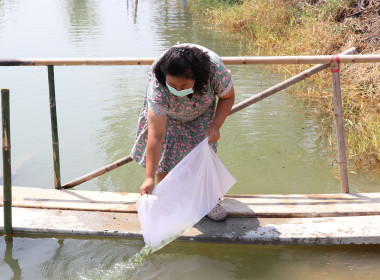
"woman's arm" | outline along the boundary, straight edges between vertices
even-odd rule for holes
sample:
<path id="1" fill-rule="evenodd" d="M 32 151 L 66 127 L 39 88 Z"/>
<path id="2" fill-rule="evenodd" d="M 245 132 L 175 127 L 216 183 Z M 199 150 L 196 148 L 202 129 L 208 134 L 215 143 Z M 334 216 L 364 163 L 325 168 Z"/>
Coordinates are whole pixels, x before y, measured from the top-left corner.
<path id="1" fill-rule="evenodd" d="M 146 151 L 146 174 L 145 179 L 143 183 L 140 188 L 141 195 L 146 193 L 151 194 L 154 188 L 155 175 L 161 155 L 162 147 L 164 141 L 166 130 L 166 122 L 167 116 L 155 114 L 151 109 L 148 109 L 148 135 Z"/>
<path id="2" fill-rule="evenodd" d="M 226 95 L 219 97 L 216 110 L 214 119 L 211 125 L 207 130 L 205 133 L 206 137 L 208 136 L 209 138 L 209 143 L 213 143 L 219 140 L 220 136 L 220 129 L 228 115 L 229 115 L 231 109 L 234 103 L 235 98 L 234 87 L 232 86 L 230 90 Z"/>

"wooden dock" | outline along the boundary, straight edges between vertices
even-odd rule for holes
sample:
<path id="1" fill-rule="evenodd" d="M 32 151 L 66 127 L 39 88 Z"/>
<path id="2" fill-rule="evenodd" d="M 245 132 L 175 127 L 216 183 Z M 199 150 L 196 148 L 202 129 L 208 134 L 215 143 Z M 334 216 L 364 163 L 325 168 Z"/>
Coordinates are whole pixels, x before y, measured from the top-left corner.
<path id="1" fill-rule="evenodd" d="M 221 203 L 228 212 L 229 217 L 226 222 L 216 223 L 205 218 L 186 232 L 178 239 L 206 242 L 289 245 L 293 244 L 312 245 L 345 244 L 380 244 L 380 193 L 352 193 L 354 194 L 272 195 L 228 195 L 224 197 Z M 139 194 L 129 193 L 46 189 L 23 187 L 12 187 L 13 206 L 12 211 L 13 227 L 14 233 L 47 234 L 53 235 L 64 234 L 142 238 L 141 230 L 135 206 Z M 0 230 L 3 230 L 3 214 L 0 218 Z M 3 200 L 0 196 L 1 207 Z"/>

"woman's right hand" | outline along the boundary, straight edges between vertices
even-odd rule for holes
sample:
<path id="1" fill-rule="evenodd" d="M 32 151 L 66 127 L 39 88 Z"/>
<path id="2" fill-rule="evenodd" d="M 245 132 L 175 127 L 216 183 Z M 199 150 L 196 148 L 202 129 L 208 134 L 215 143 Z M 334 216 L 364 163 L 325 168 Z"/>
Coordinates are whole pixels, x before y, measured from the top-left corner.
<path id="1" fill-rule="evenodd" d="M 151 194 L 154 188 L 154 179 L 150 178 L 146 178 L 142 184 L 140 188 L 140 194 L 142 195 L 147 194 Z"/>

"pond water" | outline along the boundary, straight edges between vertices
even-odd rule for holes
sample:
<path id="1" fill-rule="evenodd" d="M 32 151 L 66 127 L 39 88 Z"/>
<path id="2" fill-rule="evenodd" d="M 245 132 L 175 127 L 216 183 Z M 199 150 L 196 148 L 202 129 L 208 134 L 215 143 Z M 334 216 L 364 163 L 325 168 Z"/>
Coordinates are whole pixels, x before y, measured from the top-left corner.
<path id="1" fill-rule="evenodd" d="M 136 254 L 143 247 L 143 242 L 138 240 L 81 238 L 63 237 L 50 238 L 34 236 L 35 237 L 14 238 L 13 247 L 6 248 L 4 240 L 0 237 L 0 256 L 4 256 L 4 263 L 0 262 L 1 279 L 11 279 L 13 274 L 15 279 L 116 279 L 163 279 L 167 280 L 186 279 L 250 279 L 271 280 L 276 279 L 293 280 L 297 279 L 308 280 L 316 280 L 379 279 L 380 271 L 380 245 L 352 246 L 331 246 L 313 247 L 291 246 L 266 246 L 211 244 L 188 242 L 174 242 L 139 262 L 129 264 L 128 259 Z"/>
<path id="2" fill-rule="evenodd" d="M 0 0 L 0 58 L 63 57 L 157 57 L 163 51 L 177 42 L 190 42 L 203 45 L 222 56 L 235 56 L 248 54 L 244 44 L 231 38 L 228 34 L 213 31 L 192 19 L 192 15 L 182 1 L 154 0 L 137 1 L 125 0 L 36 0 L 32 1 Z M 305 105 L 302 99 L 281 92 L 229 117 L 223 127 L 218 154 L 237 182 L 229 192 L 234 194 L 277 193 L 329 193 L 340 192 L 340 184 L 336 172 L 336 165 L 330 157 L 325 140 L 320 138 L 311 114 L 315 108 Z M 55 75 L 62 183 L 67 182 L 128 155 L 133 144 L 139 112 L 142 105 L 148 66 L 55 66 Z M 356 269 L 363 264 L 355 275 L 366 277 L 363 268 L 373 266 L 368 260 L 371 256 L 379 257 L 371 247 L 339 247 L 323 248 L 242 246 L 183 243 L 177 242 L 149 257 L 144 265 L 130 275 L 136 279 L 178 279 L 180 273 L 187 273 L 180 278 L 189 279 L 209 274 L 222 279 L 250 279 L 253 274 L 259 279 L 272 279 L 276 276 L 287 275 L 288 279 L 314 279 L 327 273 L 326 279 L 346 279 L 336 275 L 350 275 L 350 268 Z M 54 188 L 47 75 L 47 67 L 0 67 L 0 87 L 11 89 L 11 125 L 13 185 L 46 188 Z M 142 241 L 111 239 L 38 238 L 18 237 L 11 251 L 21 267 L 23 279 L 41 279 L 76 279 L 82 269 L 106 269 L 130 257 L 142 247 Z M 230 65 L 233 74 L 237 103 L 283 80 L 282 76 L 255 66 Z M 138 192 L 145 170 L 133 162 L 76 188 L 86 190 Z M 372 173 L 352 174 L 349 179 L 351 192 L 380 191 L 380 175 Z M 7 264 L 1 262 L 0 271 L 12 275 Z M 315 261 L 319 269 L 307 276 Z M 368 278 L 380 271 L 374 269 L 369 271 Z M 0 242 L 1 253 L 6 251 L 4 242 Z"/>

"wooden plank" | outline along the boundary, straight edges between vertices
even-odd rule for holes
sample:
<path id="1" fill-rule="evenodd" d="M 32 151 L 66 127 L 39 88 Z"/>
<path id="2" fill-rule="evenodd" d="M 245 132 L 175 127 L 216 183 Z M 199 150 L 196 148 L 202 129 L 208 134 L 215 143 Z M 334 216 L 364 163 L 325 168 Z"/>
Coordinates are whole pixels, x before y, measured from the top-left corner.
<path id="1" fill-rule="evenodd" d="M 13 187 L 13 207 L 38 208 L 42 208 L 68 210 L 78 210 L 101 211 L 124 212 L 136 212 L 135 203 L 140 195 L 136 193 L 104 192 L 98 191 L 63 190 L 34 188 L 22 187 Z"/>
<path id="2" fill-rule="evenodd" d="M 221 203 L 231 217 L 324 217 L 380 215 L 380 193 L 363 193 L 359 194 L 311 194 L 305 195 L 301 194 L 281 195 L 226 195 L 223 199 Z M 94 191 L 68 190 L 62 190 L 20 187 L 13 187 L 13 207 L 36 208 L 56 209 L 67 210 L 79 210 L 130 213 L 136 213 L 135 203 L 140 195 L 136 193 L 108 192 Z"/>

